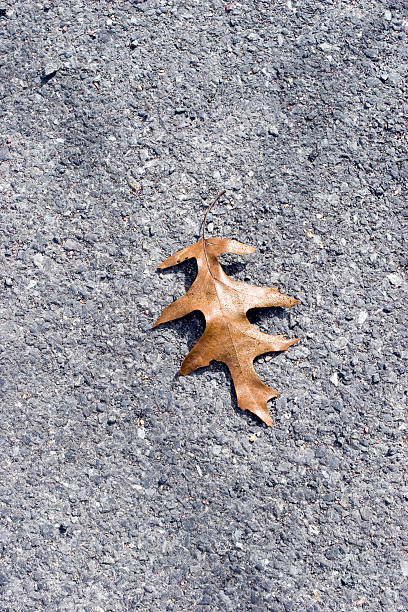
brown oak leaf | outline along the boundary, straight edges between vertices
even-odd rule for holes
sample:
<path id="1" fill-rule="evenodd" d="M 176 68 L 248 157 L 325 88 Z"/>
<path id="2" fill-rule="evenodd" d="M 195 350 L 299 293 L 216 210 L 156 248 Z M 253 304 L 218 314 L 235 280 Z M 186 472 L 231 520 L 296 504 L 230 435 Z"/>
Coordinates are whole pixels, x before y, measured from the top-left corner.
<path id="1" fill-rule="evenodd" d="M 212 360 L 223 362 L 228 366 L 234 383 L 239 407 L 255 414 L 269 426 L 273 425 L 266 401 L 279 395 L 277 391 L 265 385 L 256 374 L 253 365 L 254 358 L 264 353 L 286 350 L 299 339 L 287 339 L 281 335 L 270 335 L 262 332 L 248 321 L 246 314 L 249 309 L 267 307 L 291 307 L 300 301 L 282 294 L 275 288 L 259 287 L 236 281 L 226 275 L 217 258 L 222 253 L 248 254 L 256 252 L 254 248 L 231 239 L 213 238 L 205 239 L 203 229 L 203 238 L 196 243 L 179 251 L 164 261 L 158 269 L 164 269 L 180 263 L 190 258 L 195 258 L 198 266 L 197 277 L 185 295 L 165 308 L 153 327 L 177 319 L 197 310 L 203 312 L 206 322 L 205 331 L 181 364 L 179 375 L 187 375 L 201 367 L 208 366 Z"/>

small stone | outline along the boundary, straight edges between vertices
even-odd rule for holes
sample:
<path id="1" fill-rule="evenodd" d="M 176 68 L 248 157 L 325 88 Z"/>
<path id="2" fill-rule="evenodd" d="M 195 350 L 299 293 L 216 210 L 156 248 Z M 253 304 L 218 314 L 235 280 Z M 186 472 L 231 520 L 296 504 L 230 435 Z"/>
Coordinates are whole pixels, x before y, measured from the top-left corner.
<path id="1" fill-rule="evenodd" d="M 337 350 L 341 350 L 345 349 L 348 344 L 348 340 L 346 337 L 340 336 L 341 337 L 337 338 L 333 344 L 334 349 Z"/>
<path id="2" fill-rule="evenodd" d="M 402 574 L 404 577 L 408 577 L 408 558 L 401 558 L 400 561 L 401 570 Z"/>
<path id="3" fill-rule="evenodd" d="M 13 283 L 12 279 L 10 278 L 6 278 L 5 281 L 5 286 L 7 287 L 11 287 Z"/>
<path id="4" fill-rule="evenodd" d="M 268 133 L 271 135 L 276 137 L 279 136 L 279 132 L 278 128 L 274 125 L 273 125 L 268 128 Z"/>
<path id="5" fill-rule="evenodd" d="M 148 149 L 144 148 L 139 151 L 139 155 L 140 159 L 142 162 L 146 162 L 149 156 L 149 154 Z"/>
<path id="6" fill-rule="evenodd" d="M 386 11 L 385 9 L 384 15 L 384 19 L 387 21 L 391 21 L 392 18 L 392 14 L 390 10 L 388 8 Z"/>
<path id="7" fill-rule="evenodd" d="M 64 248 L 67 250 L 78 250 L 78 246 L 77 242 L 71 239 L 67 239 L 64 244 Z"/>
<path id="8" fill-rule="evenodd" d="M 80 375 L 76 377 L 73 382 L 74 386 L 75 387 L 79 387 L 84 384 L 84 379 L 82 375 Z"/>
<path id="9" fill-rule="evenodd" d="M 304 346 L 298 346 L 300 347 L 296 347 L 292 352 L 292 355 L 294 359 L 299 359 L 306 358 L 309 356 L 310 352 L 308 348 Z"/>
<path id="10" fill-rule="evenodd" d="M 378 53 L 376 49 L 374 48 L 367 48 L 364 50 L 364 54 L 371 59 L 376 60 L 378 60 Z"/>
<path id="11" fill-rule="evenodd" d="M 140 191 L 140 183 L 135 179 L 131 173 L 129 170 L 126 176 L 128 184 L 133 191 L 133 192 L 138 193 L 136 192 Z"/>
<path id="12" fill-rule="evenodd" d="M 347 497 L 344 495 L 343 495 L 340 500 L 339 503 L 344 509 L 348 509 L 349 505 L 349 503 Z"/>
<path id="13" fill-rule="evenodd" d="M 402 79 L 401 74 L 397 73 L 399 72 L 393 71 L 395 72 L 390 72 L 388 75 L 388 80 L 391 84 L 396 86 L 399 85 Z"/>
<path id="14" fill-rule="evenodd" d="M 59 69 L 60 67 L 58 63 L 54 62 L 49 62 L 51 63 L 47 63 L 43 69 L 42 76 L 45 78 L 49 78 L 53 76 Z"/>
<path id="15" fill-rule="evenodd" d="M 332 45 L 326 42 L 318 45 L 321 50 L 325 52 L 331 51 L 333 47 Z"/>
<path id="16" fill-rule="evenodd" d="M 38 253 L 36 253 L 33 258 L 34 265 L 39 268 L 42 269 L 44 265 L 44 262 L 45 258 L 42 254 Z"/>
<path id="17" fill-rule="evenodd" d="M 337 387 L 339 383 L 338 378 L 338 373 L 336 372 L 335 371 L 329 379 L 330 381 L 331 382 Z"/>
<path id="18" fill-rule="evenodd" d="M 392 273 L 387 276 L 387 277 L 390 283 L 395 286 L 400 287 L 401 287 L 402 283 L 403 283 L 403 279 L 399 274 L 395 273 Z"/>
<path id="19" fill-rule="evenodd" d="M 138 45 L 139 44 L 137 40 L 135 39 L 133 39 L 130 43 L 130 47 L 131 49 L 135 49 Z"/>
<path id="20" fill-rule="evenodd" d="M 365 311 L 361 311 L 358 315 L 357 319 L 357 323 L 360 325 L 363 325 L 365 321 L 366 321 L 368 317 L 368 313 Z"/>
<path id="21" fill-rule="evenodd" d="M 54 527 L 50 524 L 45 524 L 40 527 L 40 532 L 43 538 L 48 539 L 50 539 L 54 537 L 55 533 Z"/>
<path id="22" fill-rule="evenodd" d="M 228 189 L 232 189 L 238 191 L 242 188 L 242 182 L 235 176 L 230 176 L 227 180 L 225 184 L 225 188 Z"/>
<path id="23" fill-rule="evenodd" d="M 363 521 L 369 521 L 371 516 L 372 516 L 372 511 L 369 509 L 364 507 L 359 509 L 360 515 Z"/>

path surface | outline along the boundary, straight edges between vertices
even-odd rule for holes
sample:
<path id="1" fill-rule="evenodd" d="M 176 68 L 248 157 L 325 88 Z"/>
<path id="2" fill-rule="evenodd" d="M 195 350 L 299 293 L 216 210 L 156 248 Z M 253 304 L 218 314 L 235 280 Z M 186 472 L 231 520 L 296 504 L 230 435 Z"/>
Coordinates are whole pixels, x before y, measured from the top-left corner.
<path id="1" fill-rule="evenodd" d="M 277 611 L 406 611 L 403 582 L 408 574 L 408 558 L 404 556 L 404 375 L 408 354 L 404 314 L 407 292 L 403 238 L 403 184 L 408 175 L 403 107 L 404 24 L 403 3 L 397 0 L 252 0 L 245 2 L 198 1 L 4 0 L 0 3 L 1 92 L 0 213 L 0 377 L 1 381 L 0 582 L 1 611 Z M 219 363 L 179 381 L 174 377 L 182 360 L 204 328 L 198 314 L 151 331 L 162 308 L 184 292 L 195 275 L 191 263 L 159 274 L 155 267 L 170 254 L 196 240 L 205 206 L 222 188 L 228 191 L 209 219 L 209 234 L 234 238 L 258 247 L 255 256 L 224 259 L 232 277 L 260 285 L 274 285 L 303 302 L 290 311 L 254 313 L 252 319 L 264 331 L 302 338 L 287 354 L 257 361 L 257 372 L 282 395 L 272 406 L 275 426 L 271 429 L 238 409 L 227 371 Z"/>

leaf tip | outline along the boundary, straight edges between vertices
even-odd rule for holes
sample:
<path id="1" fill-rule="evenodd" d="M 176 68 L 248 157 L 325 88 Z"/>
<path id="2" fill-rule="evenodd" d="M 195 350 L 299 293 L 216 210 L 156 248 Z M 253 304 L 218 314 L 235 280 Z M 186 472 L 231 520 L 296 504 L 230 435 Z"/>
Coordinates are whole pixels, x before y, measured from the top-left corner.
<path id="1" fill-rule="evenodd" d="M 152 326 L 152 328 L 154 328 L 161 324 L 164 321 L 160 320 L 162 319 L 162 314 L 154 323 Z"/>
<path id="2" fill-rule="evenodd" d="M 300 300 L 290 297 L 288 298 L 287 299 L 287 303 L 286 301 L 285 307 L 290 308 L 296 305 L 301 303 Z M 286 296 L 285 297 L 286 299 Z"/>
<path id="3" fill-rule="evenodd" d="M 268 427 L 272 427 L 273 426 L 273 422 L 272 418 L 268 412 L 268 415 L 263 417 L 262 416 L 262 420 Z"/>
<path id="4" fill-rule="evenodd" d="M 273 420 L 271 416 L 267 407 L 265 406 L 266 407 L 260 409 L 256 412 L 255 413 L 268 427 L 272 427 L 273 425 Z"/>

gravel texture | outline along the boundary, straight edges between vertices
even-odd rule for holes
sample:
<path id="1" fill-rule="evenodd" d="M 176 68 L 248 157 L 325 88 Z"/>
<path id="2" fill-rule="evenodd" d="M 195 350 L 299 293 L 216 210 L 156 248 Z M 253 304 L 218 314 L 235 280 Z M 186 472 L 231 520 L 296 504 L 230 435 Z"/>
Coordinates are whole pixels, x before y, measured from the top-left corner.
<path id="1" fill-rule="evenodd" d="M 1 91 L 0 344 L 1 450 L 0 611 L 254 611 L 402 611 L 408 608 L 404 579 L 408 576 L 408 556 L 404 556 L 404 381 L 407 359 L 403 184 L 408 176 L 404 120 L 404 2 L 396 0 L 314 0 L 226 2 L 218 1 L 3 0 L 0 4 Z M 273 430 L 238 409 L 227 369 L 219 363 L 177 381 L 178 366 L 204 328 L 199 314 L 150 330 L 162 308 L 184 292 L 195 276 L 193 262 L 159 274 L 155 268 L 164 258 L 195 240 L 206 204 L 225 187 L 227 194 L 210 216 L 210 232 L 257 246 L 255 256 L 223 258 L 230 275 L 254 284 L 274 285 L 303 302 L 289 311 L 258 311 L 251 318 L 262 330 L 301 337 L 301 343 L 286 353 L 259 359 L 256 367 L 263 380 L 283 393 L 271 407 L 275 423 Z"/>

